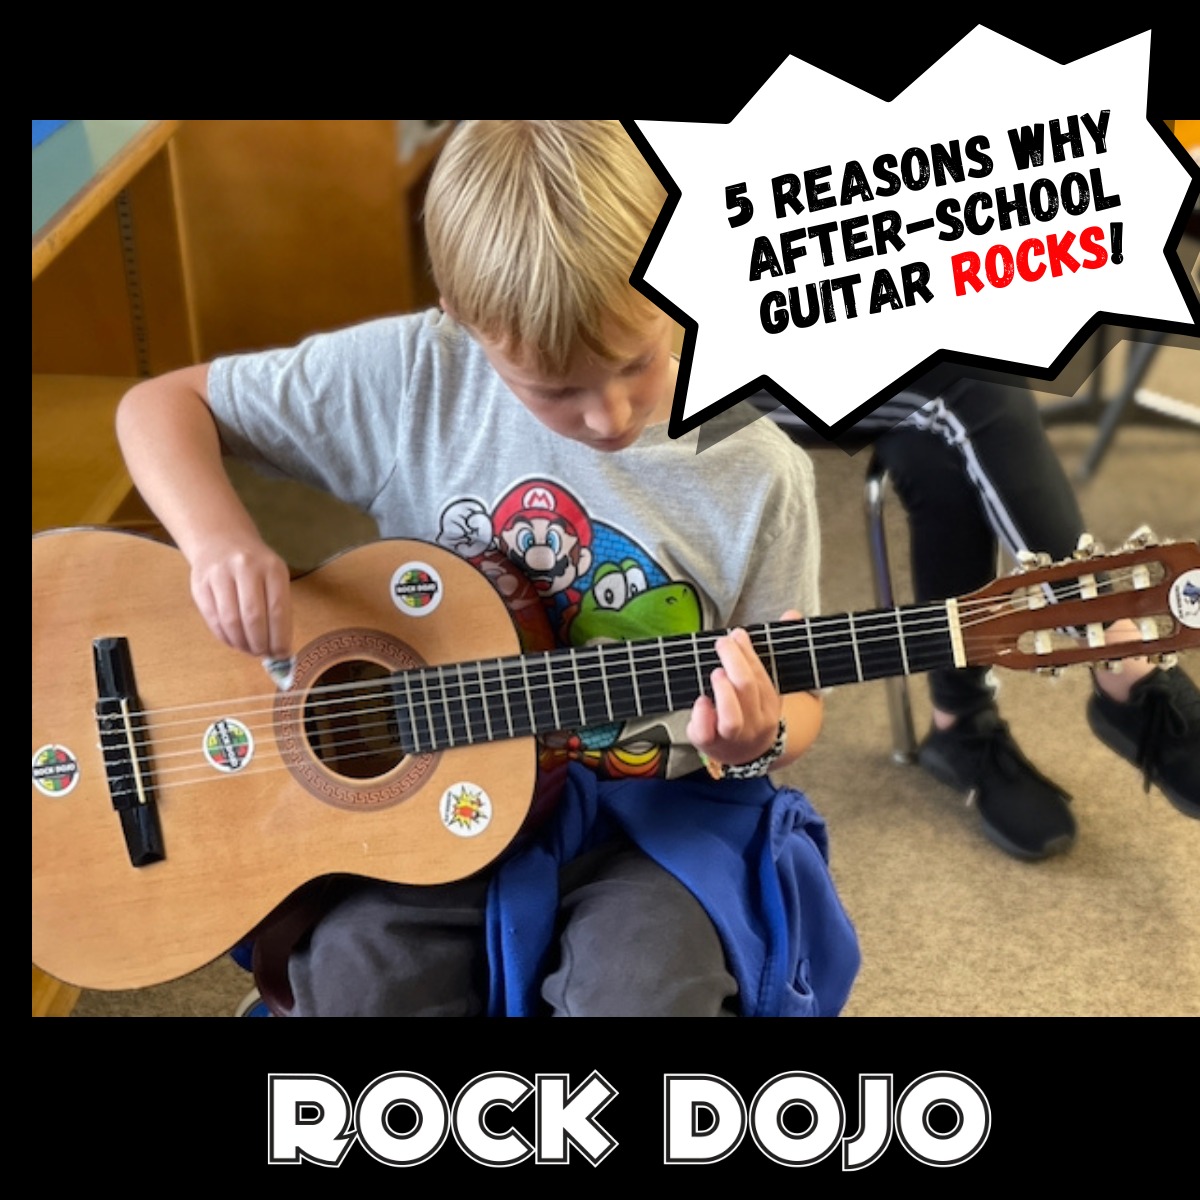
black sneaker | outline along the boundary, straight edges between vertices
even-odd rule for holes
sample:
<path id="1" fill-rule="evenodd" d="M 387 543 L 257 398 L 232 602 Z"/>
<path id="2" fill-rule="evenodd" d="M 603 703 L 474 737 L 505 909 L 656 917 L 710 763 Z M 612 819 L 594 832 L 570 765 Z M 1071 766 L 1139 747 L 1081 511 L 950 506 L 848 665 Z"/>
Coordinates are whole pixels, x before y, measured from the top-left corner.
<path id="1" fill-rule="evenodd" d="M 932 730 L 918 749 L 918 762 L 939 781 L 951 787 L 972 793 L 987 837 L 1008 853 L 1023 860 L 1039 860 L 1066 851 L 1075 841 L 1076 825 L 1068 805 L 1069 795 L 1035 768 L 1018 748 L 1008 728 L 993 705 L 977 713 L 959 718 L 955 725 L 946 731 Z"/>
<path id="2" fill-rule="evenodd" d="M 1142 770 L 1146 792 L 1154 782 L 1180 812 L 1200 820 L 1200 689 L 1179 667 L 1156 670 L 1132 687 L 1128 703 L 1114 701 L 1095 688 L 1086 710 L 1089 724 L 1100 740 Z"/>

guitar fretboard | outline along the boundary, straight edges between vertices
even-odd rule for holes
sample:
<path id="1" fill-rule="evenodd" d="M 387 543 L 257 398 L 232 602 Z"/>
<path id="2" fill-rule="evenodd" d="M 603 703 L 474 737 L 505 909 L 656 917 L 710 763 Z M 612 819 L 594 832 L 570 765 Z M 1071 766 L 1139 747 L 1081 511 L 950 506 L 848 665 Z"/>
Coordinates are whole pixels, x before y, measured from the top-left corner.
<path id="1" fill-rule="evenodd" d="M 705 632 L 428 667 L 398 673 L 392 680 L 402 746 L 411 754 L 564 730 L 575 730 L 688 709 L 702 693 L 711 696 L 711 672 L 721 664 L 714 646 L 721 633 Z M 903 607 L 748 626 L 751 642 L 781 694 L 922 672 L 954 665 L 953 616 L 946 604 Z"/>

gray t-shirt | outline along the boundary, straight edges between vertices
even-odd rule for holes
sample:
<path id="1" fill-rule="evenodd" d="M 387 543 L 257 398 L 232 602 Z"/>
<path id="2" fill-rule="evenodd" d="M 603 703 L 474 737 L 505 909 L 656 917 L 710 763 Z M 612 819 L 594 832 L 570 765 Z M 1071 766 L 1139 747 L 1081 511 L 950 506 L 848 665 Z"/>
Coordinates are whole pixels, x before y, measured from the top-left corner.
<path id="1" fill-rule="evenodd" d="M 473 561 L 495 549 L 529 570 L 561 642 L 575 645 L 598 638 L 652 637 L 775 620 L 788 608 L 818 613 L 819 539 L 811 462 L 771 421 L 756 420 L 696 454 L 697 431 L 671 440 L 665 423 L 648 427 L 634 445 L 614 453 L 600 452 L 547 430 L 508 390 L 468 332 L 438 310 L 384 319 L 307 339 L 293 348 L 218 359 L 209 370 L 209 397 L 226 445 L 234 456 L 332 493 L 374 517 L 381 535 L 436 542 Z M 654 773 L 680 774 L 699 765 L 683 736 L 686 714 L 587 733 L 575 748 L 619 775 L 624 760 L 644 774 L 649 744 L 664 750 Z"/>

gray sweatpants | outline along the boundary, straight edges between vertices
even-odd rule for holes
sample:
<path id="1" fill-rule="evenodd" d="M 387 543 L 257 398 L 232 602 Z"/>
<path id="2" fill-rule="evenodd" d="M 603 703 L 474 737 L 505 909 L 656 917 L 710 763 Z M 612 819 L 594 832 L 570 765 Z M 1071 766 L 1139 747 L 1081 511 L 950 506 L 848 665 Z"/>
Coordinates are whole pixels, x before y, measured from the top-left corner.
<path id="1" fill-rule="evenodd" d="M 683 885 L 627 841 L 607 844 L 567 864 L 560 873 L 559 933 L 554 960 L 548 963 L 541 991 L 547 1016 L 716 1016 L 737 1014 L 737 984 L 728 971 L 717 931 L 701 906 Z M 466 880 L 430 888 L 365 882 L 356 886 L 315 928 L 309 940 L 290 958 L 289 973 L 297 1016 L 481 1016 L 487 1011 L 488 975 L 484 919 L 489 873 Z"/>

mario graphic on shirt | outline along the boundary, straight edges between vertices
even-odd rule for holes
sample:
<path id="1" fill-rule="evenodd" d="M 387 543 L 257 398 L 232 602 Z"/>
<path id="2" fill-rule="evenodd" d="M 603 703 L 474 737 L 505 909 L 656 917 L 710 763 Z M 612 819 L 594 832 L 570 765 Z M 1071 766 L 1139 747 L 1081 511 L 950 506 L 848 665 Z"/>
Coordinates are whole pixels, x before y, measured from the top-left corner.
<path id="1" fill-rule="evenodd" d="M 576 583 L 588 574 L 592 564 L 592 524 L 580 504 L 566 488 L 541 478 L 522 482 L 509 490 L 489 512 L 474 498 L 454 501 L 443 510 L 438 542 L 478 565 L 486 549 L 495 549 L 519 568 L 534 586 L 548 612 L 558 640 L 565 642 L 564 633 L 582 597 Z"/>
<path id="2" fill-rule="evenodd" d="M 702 625 L 699 598 L 691 583 L 672 581 L 641 545 L 617 528 L 594 519 L 570 490 L 551 480 L 534 477 L 512 486 L 490 509 L 474 497 L 454 500 L 442 511 L 437 541 L 492 575 L 504 594 L 503 578 L 494 569 L 498 557 L 520 570 L 536 589 L 558 644 L 580 646 L 597 642 L 627 641 L 700 631 Z M 548 750 L 580 759 L 609 777 L 665 774 L 672 739 L 660 716 L 561 734 L 548 740 Z"/>

